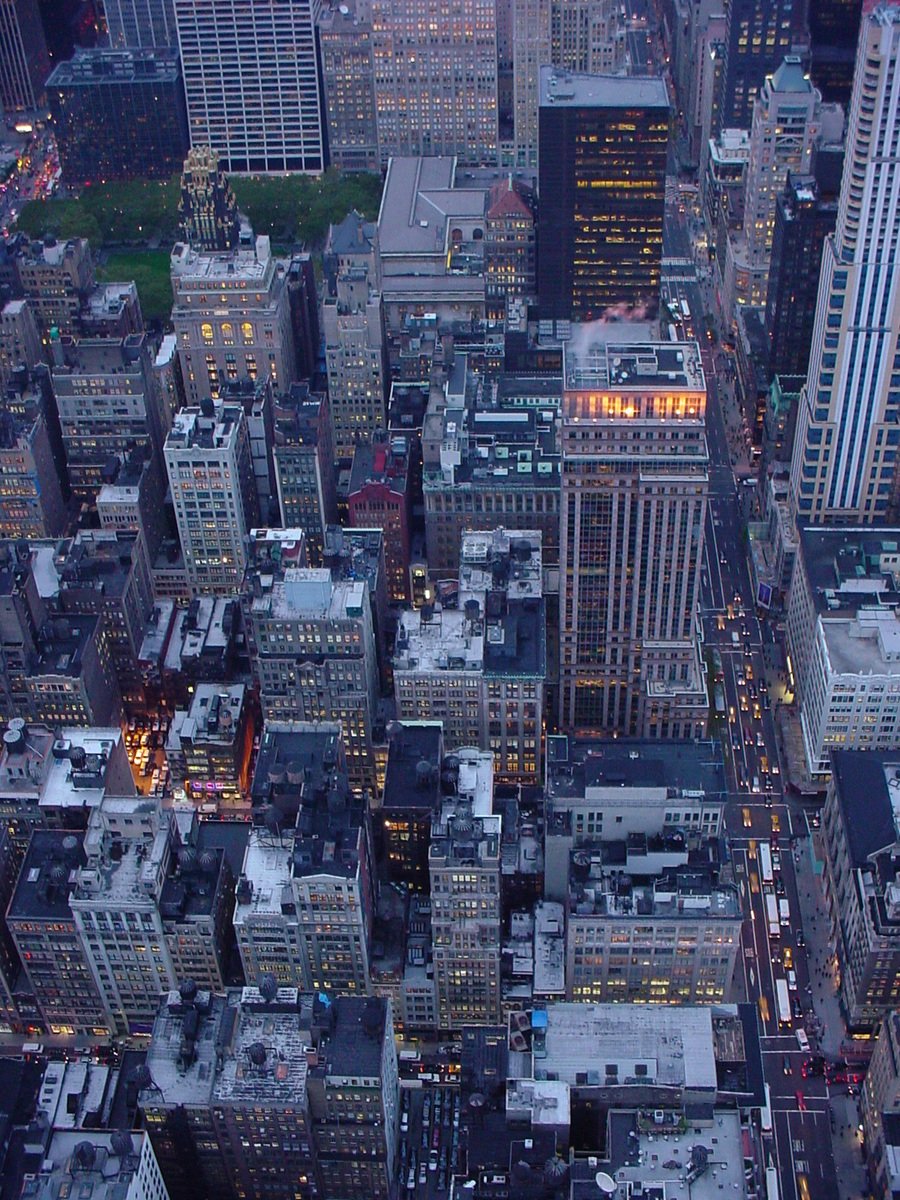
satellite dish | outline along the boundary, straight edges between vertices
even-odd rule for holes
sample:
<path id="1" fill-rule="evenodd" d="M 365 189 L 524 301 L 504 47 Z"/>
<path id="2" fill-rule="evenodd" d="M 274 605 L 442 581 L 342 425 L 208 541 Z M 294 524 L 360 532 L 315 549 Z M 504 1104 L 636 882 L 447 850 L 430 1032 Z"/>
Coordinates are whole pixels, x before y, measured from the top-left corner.
<path id="1" fill-rule="evenodd" d="M 199 854 L 198 863 L 200 870 L 207 874 L 212 874 L 215 870 L 218 861 L 216 853 L 210 849 L 206 849 Z"/>
<path id="2" fill-rule="evenodd" d="M 196 862 L 196 853 L 192 847 L 183 847 L 178 854 L 178 859 L 180 867 L 184 870 L 192 869 Z"/>
<path id="3" fill-rule="evenodd" d="M 612 1177 L 607 1173 L 602 1171 L 598 1171 L 595 1176 L 595 1183 L 603 1196 L 611 1197 L 615 1195 L 617 1185 Z"/>
<path id="4" fill-rule="evenodd" d="M 68 872 L 65 866 L 61 863 L 57 863 L 50 869 L 50 878 L 53 883 L 58 885 L 64 883 L 68 877 Z"/>
<path id="5" fill-rule="evenodd" d="M 63 839 L 61 844 L 64 851 L 68 853 L 76 850 L 78 846 L 78 838 L 71 834 L 67 834 Z"/>

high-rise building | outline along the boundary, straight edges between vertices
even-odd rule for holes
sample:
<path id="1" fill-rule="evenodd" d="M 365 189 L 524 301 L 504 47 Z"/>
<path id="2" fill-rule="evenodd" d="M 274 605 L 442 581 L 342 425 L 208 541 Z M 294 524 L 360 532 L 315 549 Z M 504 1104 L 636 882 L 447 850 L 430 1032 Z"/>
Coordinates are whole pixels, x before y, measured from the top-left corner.
<path id="1" fill-rule="evenodd" d="M 730 0 L 726 7 L 725 58 L 718 112 L 717 134 L 723 128 L 750 128 L 753 103 L 766 77 L 772 73 L 785 56 L 800 50 L 805 40 L 806 5 L 804 0 L 770 0 L 766 4 L 754 0 Z"/>
<path id="2" fill-rule="evenodd" d="M 285 391 L 296 378 L 296 360 L 291 322 L 290 298 L 284 268 L 288 265 L 273 258 L 269 237 L 257 236 L 254 247 L 216 253 L 199 252 L 180 242 L 173 249 L 171 263 L 174 304 L 172 316 L 188 402 L 195 403 L 208 396 L 218 397 L 226 380 L 255 379 L 268 373 L 276 391 Z"/>
<path id="3" fill-rule="evenodd" d="M 455 156 L 463 163 L 496 165 L 498 154 L 497 38 L 495 0 L 453 0 L 426 19 L 419 0 L 372 0 L 373 52 L 377 122 L 381 166 L 397 155 Z"/>
<path id="4" fill-rule="evenodd" d="M 0 106 L 6 113 L 31 112 L 38 108 L 43 98 L 46 79 L 50 73 L 50 62 L 37 0 L 3 0 L 0 10 Z"/>
<path id="5" fill-rule="evenodd" d="M 238 248 L 240 224 L 236 200 L 220 161 L 218 153 L 209 146 L 195 146 L 184 161 L 181 179 L 181 198 L 179 208 L 180 234 L 192 247 L 209 251 L 224 251 Z"/>
<path id="6" fill-rule="evenodd" d="M 254 539 L 254 562 L 248 569 L 246 615 L 246 634 L 265 719 L 280 721 L 341 721 L 350 781 L 359 789 L 375 787 L 375 768 L 372 740 L 372 723 L 378 696 L 378 662 L 371 604 L 366 580 L 334 580 L 329 569 L 295 567 L 283 553 L 277 561 L 261 556 L 259 539 Z"/>
<path id="7" fill-rule="evenodd" d="M 766 326 L 770 341 L 769 370 L 772 376 L 805 376 L 813 333 L 823 246 L 826 237 L 834 231 L 837 213 L 837 196 L 819 185 L 816 175 L 803 175 L 790 172 L 783 193 L 777 198 L 766 304 Z M 816 155 L 816 165 L 824 156 Z"/>
<path id="8" fill-rule="evenodd" d="M 895 1009 L 886 1016 L 879 1029 L 861 1093 L 862 1097 L 862 1114 L 869 1175 L 873 1185 L 873 1195 L 888 1197 L 897 1193 L 900 1173 L 900 1045 L 900 1013 Z"/>
<path id="9" fill-rule="evenodd" d="M 373 29 L 370 0 L 352 0 L 349 4 L 334 3 L 320 12 L 317 23 L 322 66 L 330 161 L 333 166 L 344 171 L 378 171 L 380 167 L 373 59 Z"/>
<path id="10" fill-rule="evenodd" d="M 815 0 L 809 7 L 808 15 L 810 46 L 810 72 L 815 83 L 826 101 L 849 105 L 852 90 L 854 62 L 863 6 L 862 0 Z"/>
<path id="11" fill-rule="evenodd" d="M 179 60 L 175 50 L 136 51 L 103 49 L 77 51 L 75 57 L 57 65 L 47 82 L 47 92 L 63 177 L 67 185 L 78 187 L 91 182 L 152 178 L 168 180 L 176 172 L 188 146 L 188 128 Z"/>
<path id="12" fill-rule="evenodd" d="M 258 523 L 257 499 L 246 420 L 242 407 L 206 400 L 201 407 L 189 407 L 178 413 L 163 449 L 189 585 L 194 594 L 238 592 L 246 564 L 245 538 Z"/>
<path id="13" fill-rule="evenodd" d="M 309 393 L 308 384 L 293 384 L 288 393 L 278 396 L 274 412 L 275 438 L 273 457 L 282 527 L 303 529 L 310 564 L 321 566 L 326 527 L 337 522 L 337 503 L 331 421 L 326 396 Z"/>
<path id="14" fill-rule="evenodd" d="M 156 463 L 160 463 L 163 438 L 163 420 L 159 395 L 153 375 L 147 340 L 144 334 L 133 334 L 123 339 L 53 339 L 51 345 L 53 356 L 52 378 L 67 461 L 69 482 L 73 492 L 79 499 L 93 503 L 104 482 L 104 472 L 111 460 L 128 454 L 136 448 L 150 447 Z"/>
<path id="15" fill-rule="evenodd" d="M 226 0 L 211 7 L 196 0 L 174 0 L 192 145 L 209 145 L 221 155 L 228 172 L 322 172 L 327 164 L 326 136 L 315 37 L 315 0 L 262 0 L 249 8 L 239 0 Z"/>
<path id="16" fill-rule="evenodd" d="M 513 60 L 513 121 L 516 166 L 535 168 L 538 162 L 538 118 L 540 94 L 540 71 L 542 66 L 553 62 L 551 35 L 551 16 L 552 0 L 511 0 Z"/>
<path id="17" fill-rule="evenodd" d="M 642 310 L 650 316 L 658 307 L 670 107 L 663 79 L 645 76 L 625 78 L 569 74 L 547 67 L 541 68 L 540 125 L 540 235 L 538 253 L 538 300 L 542 317 L 590 321 L 598 318 L 609 309 Z"/>
<path id="18" fill-rule="evenodd" d="M 900 176 L 900 108 L 894 100 L 893 83 L 900 60 L 900 7 L 882 5 L 865 14 L 861 27 L 836 228 L 824 245 L 815 324 L 806 385 L 801 394 L 791 474 L 791 505 L 796 517 L 814 523 L 868 524 L 894 518 L 900 507 L 900 475 L 895 462 L 900 441 L 900 267 L 895 250 L 900 230 L 900 212 L 893 203 L 895 177 Z"/>
<path id="19" fill-rule="evenodd" d="M 590 74 L 617 74 L 625 65 L 628 51 L 625 9 L 614 0 L 553 0 L 551 15 L 551 37 L 552 63 L 566 70 Z"/>
<path id="20" fill-rule="evenodd" d="M 377 225 L 365 221 L 358 212 L 351 212 L 341 224 L 330 226 L 325 253 L 330 288 L 323 307 L 323 327 L 334 452 L 338 458 L 350 457 L 358 444 L 371 442 L 374 434 L 385 427 L 387 360 L 384 315 L 380 286 Z"/>
<path id="21" fill-rule="evenodd" d="M 562 514 L 560 536 L 560 724 L 643 736 L 691 738 L 702 735 L 707 713 L 707 696 L 694 633 L 699 590 L 709 479 L 705 428 L 706 384 L 697 343 L 626 342 L 619 339 L 627 326 L 612 325 L 605 337 L 592 328 L 577 329 L 565 347 L 562 423 Z"/>
<path id="22" fill-rule="evenodd" d="M 501 817 L 493 814 L 493 770 L 491 753 L 471 749 L 457 751 L 458 775 L 453 794 L 441 797 L 432 822 L 429 863 L 434 971 L 438 1010 L 438 1027 L 443 1031 L 458 1030 L 464 1025 L 497 1023 L 500 1013 L 501 906 L 500 861 Z"/>
<path id="23" fill-rule="evenodd" d="M 349 526 L 356 528 L 379 528 L 383 529 L 389 596 L 393 602 L 407 602 L 410 596 L 411 536 L 411 479 L 412 457 L 409 437 L 397 435 L 372 445 L 360 444 L 353 456 L 348 502 Z"/>
<path id="24" fill-rule="evenodd" d="M 509 175 L 491 187 L 488 196 L 484 236 L 484 263 L 488 317 L 500 320 L 506 317 L 508 300 L 529 300 L 536 296 L 536 204 L 533 189 Z"/>
<path id="25" fill-rule="evenodd" d="M 15 264 L 21 288 L 31 307 L 41 333 L 47 338 L 55 328 L 60 336 L 73 335 L 77 330 L 77 320 L 81 310 L 95 286 L 93 262 L 89 242 L 82 237 L 64 241 L 48 238 L 42 241 L 34 240 L 21 247 L 16 255 Z"/>
<path id="26" fill-rule="evenodd" d="M 57 538 L 64 532 L 68 515 L 62 477 L 55 454 L 50 425 L 53 416 L 46 392 L 38 385 L 30 384 L 26 371 L 23 378 L 0 402 L 0 538 Z"/>
<path id="27" fill-rule="evenodd" d="M 729 238 L 725 261 L 718 264 L 723 276 L 723 308 L 731 314 L 735 303 L 758 305 L 765 300 L 777 198 L 783 189 L 788 173 L 810 174 L 815 144 L 821 139 L 839 143 L 843 127 L 843 114 L 839 108 L 821 105 L 821 98 L 804 71 L 799 56 L 789 56 L 784 59 L 773 74 L 766 77 L 753 104 L 749 159 L 745 179 L 743 226 L 740 234 Z"/>
<path id="28" fill-rule="evenodd" d="M 167 49 L 177 47 L 178 40 L 173 0 L 104 0 L 103 7 L 110 47 L 118 49 Z"/>
<path id="29" fill-rule="evenodd" d="M 29 371 L 43 361 L 43 355 L 40 336 L 32 307 L 28 300 L 17 299 L 8 301 L 0 313 L 0 387 L 5 392 L 7 384 L 13 371 L 24 367 Z"/>
<path id="30" fill-rule="evenodd" d="M 275 1200 L 288 1194 L 299 1200 L 340 1195 L 348 1200 L 387 1200 L 394 1195 L 399 1113 L 399 1084 L 391 1005 L 382 999 L 305 993 L 264 978 L 258 986 L 213 996 L 188 986 L 164 998 L 154 1025 L 139 1102 L 171 1199 Z"/>
<path id="31" fill-rule="evenodd" d="M 25 970 L 30 988 L 48 1033 L 70 1038 L 78 1036 L 105 1036 L 111 1027 L 70 908 L 69 898 L 74 886 L 74 874 L 86 861 L 81 835 L 63 830 L 37 830 L 32 837 L 6 917 L 7 925 Z"/>

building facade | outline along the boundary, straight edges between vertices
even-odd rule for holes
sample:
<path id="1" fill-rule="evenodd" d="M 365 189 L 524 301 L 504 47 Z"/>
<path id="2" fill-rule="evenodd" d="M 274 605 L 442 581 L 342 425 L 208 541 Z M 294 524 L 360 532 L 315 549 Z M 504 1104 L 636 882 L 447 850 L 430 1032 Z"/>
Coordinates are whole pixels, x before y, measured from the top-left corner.
<path id="1" fill-rule="evenodd" d="M 566 344 L 562 426 L 562 515 L 560 537 L 560 724 L 644 736 L 695 738 L 703 733 L 708 701 L 699 663 L 695 631 L 708 491 L 708 455 L 705 433 L 706 385 L 697 344 L 615 344 L 586 329 Z"/>
<path id="2" fill-rule="evenodd" d="M 541 233 L 538 261 L 538 300 L 542 317 L 590 321 L 598 318 L 608 310 L 641 310 L 650 317 L 657 309 L 660 283 L 666 161 L 669 136 L 669 100 L 664 80 L 652 76 L 614 77 L 573 74 L 542 67 L 539 117 Z"/>

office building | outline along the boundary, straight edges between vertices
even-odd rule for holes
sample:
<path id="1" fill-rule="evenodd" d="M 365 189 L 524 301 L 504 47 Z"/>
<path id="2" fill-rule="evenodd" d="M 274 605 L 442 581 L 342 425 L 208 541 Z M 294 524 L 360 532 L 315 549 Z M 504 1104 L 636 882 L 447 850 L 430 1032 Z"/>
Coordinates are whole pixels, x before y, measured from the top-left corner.
<path id="1" fill-rule="evenodd" d="M 652 317 L 658 305 L 662 249 L 662 230 L 670 113 L 666 82 L 654 76 L 617 77 L 571 74 L 542 66 L 539 117 L 541 232 L 538 260 L 538 298 L 541 315 L 549 319 L 596 320 L 609 309 L 640 310 Z"/>
<path id="2" fill-rule="evenodd" d="M 538 162 L 538 118 L 540 94 L 540 67 L 554 62 L 551 26 L 551 10 L 562 6 L 553 4 L 552 0 L 513 0 L 509 5 L 512 28 L 512 53 L 513 127 L 515 154 L 514 161 L 517 167 L 537 168 Z"/>
<path id="3" fill-rule="evenodd" d="M 495 395 L 486 396 L 483 376 L 470 369 L 467 355 L 456 358 L 444 403 L 430 406 L 426 416 L 423 455 L 423 483 L 427 561 L 433 581 L 457 575 L 461 540 L 464 530 L 492 531 L 498 524 L 510 531 L 533 529 L 540 531 L 544 561 L 555 565 L 559 559 L 560 462 L 558 436 L 561 383 L 558 375 L 547 380 L 500 378 Z"/>
<path id="4" fill-rule="evenodd" d="M 93 1200 L 170 1200 L 147 1133 L 91 1129 L 89 1133 L 80 1125 L 72 1128 L 59 1128 L 48 1134 L 37 1173 L 29 1172 L 21 1194 L 24 1200 L 45 1200 L 76 1189 L 90 1189 Z M 43 1095 L 50 1079 L 49 1071 L 44 1078 Z"/>
<path id="5" fill-rule="evenodd" d="M 626 841 L 588 843 L 571 853 L 566 931 L 566 983 L 568 999 L 590 1002 L 661 1004 L 719 1004 L 727 998 L 739 948 L 742 911 L 739 894 L 733 885 L 719 883 L 718 845 L 711 840 L 692 847 L 682 832 L 633 835 Z"/>
<path id="6" fill-rule="evenodd" d="M 28 703 L 23 710 L 30 719 L 51 724 L 69 723 L 84 726 L 105 725 L 120 719 L 122 708 L 109 636 L 103 618 L 87 616 L 70 616 L 46 622 L 38 633 L 34 652 L 25 681 Z"/>
<path id="7" fill-rule="evenodd" d="M 80 835 L 60 830 L 37 830 L 32 837 L 6 917 L 7 925 L 26 973 L 28 984 L 47 1032 L 70 1039 L 80 1036 L 107 1036 L 110 1025 L 70 909 L 69 898 L 73 889 L 72 874 L 86 862 Z"/>
<path id="8" fill-rule="evenodd" d="M 393 665 L 396 707 L 400 720 L 442 721 L 446 750 L 475 746 L 493 753 L 495 779 L 504 782 L 538 782 L 541 771 L 541 725 L 546 668 L 545 615 L 540 533 L 533 531 L 509 531 L 499 528 L 490 533 L 465 533 L 462 538 L 458 587 L 438 586 L 439 603 L 400 614 Z"/>
<path id="9" fill-rule="evenodd" d="M 56 415 L 47 403 L 44 389 L 28 384 L 26 374 L 19 391 L 8 394 L 0 404 L 0 537 L 12 539 L 57 538 L 64 532 L 68 516 L 63 483 L 53 445 L 50 424 Z"/>
<path id="10" fill-rule="evenodd" d="M 163 1000 L 154 1027 L 139 1101 L 171 1200 L 197 1196 L 275 1200 L 287 1190 L 299 1200 L 338 1195 L 354 1200 L 387 1200 L 394 1194 L 399 1112 L 399 1081 L 390 1004 L 374 999 L 305 994 L 264 979 L 259 986 L 215 996 L 185 988 Z"/>
<path id="11" fill-rule="evenodd" d="M 886 1015 L 879 1029 L 861 1093 L 861 1110 L 870 1179 L 874 1195 L 885 1200 L 892 1200 L 900 1189 L 900 1013 L 893 1011 Z"/>
<path id="12" fill-rule="evenodd" d="M 56 339 L 52 341 L 53 364 L 51 372 L 67 462 L 69 482 L 76 499 L 93 504 L 104 482 L 104 473 L 109 461 L 149 447 L 156 463 L 160 464 L 163 438 L 163 418 L 145 334 L 132 334 L 123 339 Z"/>
<path id="13" fill-rule="evenodd" d="M 49 237 L 40 241 L 32 240 L 19 246 L 15 259 L 15 267 L 22 292 L 29 303 L 41 333 L 46 341 L 56 328 L 60 337 L 73 336 L 77 331 L 77 318 L 95 286 L 93 262 L 89 242 L 82 238 L 59 241 Z"/>
<path id="14" fill-rule="evenodd" d="M 898 793 L 900 758 L 898 754 L 835 750 L 831 757 L 832 776 L 823 812 L 822 826 L 825 855 L 824 882 L 829 942 L 833 945 L 840 968 L 839 996 L 849 1032 L 872 1035 L 884 1017 L 897 1008 L 900 991 L 900 863 L 898 859 Z"/>
<path id="15" fill-rule="evenodd" d="M 484 320 L 485 313 L 484 248 L 486 189 L 457 186 L 458 166 L 456 157 L 424 154 L 420 157 L 393 156 L 388 164 L 377 224 L 380 265 L 380 283 L 388 330 L 392 338 L 399 338 L 411 314 L 433 313 L 439 328 L 467 319 Z"/>
<path id="16" fill-rule="evenodd" d="M 179 235 L 194 249 L 209 251 L 228 251 L 238 248 L 240 233 L 240 220 L 235 197 L 216 151 L 208 146 L 194 146 L 184 161 L 181 179 L 181 196 L 179 208 Z"/>
<path id="17" fill-rule="evenodd" d="M 508 175 L 492 186 L 489 192 L 485 220 L 484 264 L 487 295 L 488 317 L 499 320 L 506 316 L 508 299 L 530 300 L 536 296 L 536 244 L 535 225 L 536 201 L 532 188 Z"/>
<path id="18" fill-rule="evenodd" d="M 307 384 L 293 384 L 289 392 L 277 397 L 274 412 L 275 438 L 273 459 L 282 527 L 302 529 L 310 562 L 315 566 L 321 565 L 326 527 L 337 522 L 337 501 L 331 419 L 326 395 L 311 394 Z"/>
<path id="19" fill-rule="evenodd" d="M 4 0 L 0 12 L 2 25 L 0 63 L 0 106 L 8 114 L 36 112 L 43 103 L 45 83 L 50 72 L 50 62 L 37 0 Z"/>
<path id="20" fill-rule="evenodd" d="M 726 128 L 750 129 L 754 101 L 767 76 L 771 74 L 786 55 L 800 52 L 806 38 L 806 5 L 796 0 L 774 0 L 770 3 L 759 4 L 752 0 L 732 0 L 726 7 L 725 54 L 716 132 Z"/>
<path id="21" fill-rule="evenodd" d="M 252 832 L 238 883 L 234 927 L 246 978 L 257 978 L 262 971 L 273 973 L 280 983 L 336 993 L 368 994 L 374 918 L 374 882 L 370 819 L 365 801 L 349 791 L 340 727 L 336 723 L 270 722 L 264 727 L 252 790 L 263 823 Z"/>
<path id="22" fill-rule="evenodd" d="M 75 614 L 100 617 L 122 701 L 128 712 L 142 712 L 146 702 L 139 664 L 139 653 L 153 605 L 153 598 L 149 559 L 142 535 L 108 530 L 80 530 L 74 539 L 60 543 L 53 558 L 53 569 L 56 575 L 55 610 L 64 615 Z"/>
<path id="23" fill-rule="evenodd" d="M 421 6 L 413 0 L 372 0 L 372 54 L 375 76 L 375 98 L 380 161 L 382 168 L 393 155 L 454 156 L 462 163 L 496 165 L 498 154 L 497 40 L 495 0 L 454 0 L 431 20 L 423 20 Z"/>
<path id="24" fill-rule="evenodd" d="M 172 0 L 104 0 L 103 7 L 109 43 L 114 48 L 149 50 L 154 49 L 166 50 L 177 46 L 178 40 L 174 7 Z"/>
<path id="25" fill-rule="evenodd" d="M 0 386 L 4 392 L 13 373 L 23 368 L 30 371 L 44 361 L 41 340 L 31 305 L 27 300 L 15 299 L 7 302 L 0 313 Z"/>
<path id="26" fill-rule="evenodd" d="M 794 517 L 816 524 L 871 524 L 891 519 L 898 509 L 898 476 L 895 460 L 900 439 L 900 387 L 895 386 L 898 355 L 895 332 L 900 326 L 900 275 L 892 248 L 900 229 L 900 216 L 892 206 L 893 177 L 900 154 L 900 113 L 891 89 L 900 54 L 900 8 L 880 6 L 865 14 L 861 27 L 836 227 L 823 250 L 818 302 L 806 385 L 801 395 L 791 475 L 791 500 Z"/>
<path id="27" fill-rule="evenodd" d="M 175 0 L 174 5 L 192 145 L 212 146 L 222 157 L 226 171 L 240 173 L 322 172 L 327 164 L 326 136 L 315 40 L 315 4 L 310 0 L 297 0 L 289 5 L 273 0 L 245 9 L 238 0 L 229 0 L 210 9 L 194 0 Z"/>
<path id="28" fill-rule="evenodd" d="M 329 398 L 333 431 L 333 450 L 337 458 L 350 457 L 358 444 L 371 442 L 376 432 L 384 429 L 387 386 L 387 355 L 383 305 L 380 292 L 377 226 L 364 220 L 357 212 L 350 212 L 340 225 L 330 225 L 325 251 L 326 268 L 329 274 L 329 292 L 323 304 L 323 327 Z"/>
<path id="29" fill-rule="evenodd" d="M 285 264 L 273 258 L 268 237 L 257 237 L 254 247 L 218 253 L 200 252 L 180 242 L 173 248 L 171 262 L 172 282 L 175 299 L 172 315 L 188 403 L 197 403 L 206 396 L 219 397 L 223 382 L 270 375 L 275 392 L 285 391 L 296 377 L 296 360 L 291 328 L 290 300 L 285 277 Z"/>
<path id="30" fill-rule="evenodd" d="M 97 284 L 90 293 L 77 318 L 77 326 L 83 338 L 124 338 L 130 334 L 138 334 L 144 332 L 144 322 L 136 283 L 131 281 L 126 283 Z"/>
<path id="31" fill-rule="evenodd" d="M 57 65 L 47 81 L 47 93 L 63 178 L 69 186 L 78 187 L 91 182 L 152 178 L 168 180 L 178 170 L 188 146 L 188 128 L 179 60 L 175 50 L 137 50 L 97 49 L 77 51 L 74 58 Z M 127 139 L 122 136 L 123 127 L 128 129 Z"/>
<path id="32" fill-rule="evenodd" d="M 835 102 L 847 107 L 851 98 L 856 47 L 859 34 L 863 4 L 861 0 L 822 0 L 809 6 L 808 17 L 810 48 L 810 74 L 827 102 Z"/>
<path id="33" fill-rule="evenodd" d="M 349 525 L 354 528 L 379 528 L 383 530 L 389 597 L 392 602 L 406 603 L 410 600 L 411 534 L 411 501 L 410 490 L 412 463 L 410 438 L 398 434 L 371 444 L 359 444 L 354 454 L 349 487 L 348 507 Z"/>
<path id="34" fill-rule="evenodd" d="M 279 514 L 273 458 L 274 440 L 274 398 L 271 378 L 267 375 L 251 379 L 226 380 L 222 386 L 222 400 L 225 405 L 238 404 L 243 410 L 247 428 L 256 501 L 255 507 L 261 521 L 277 522 Z"/>
<path id="35" fill-rule="evenodd" d="M 441 774 L 444 758 L 442 721 L 401 720 L 391 725 L 383 792 L 377 819 L 383 848 L 384 867 L 391 882 L 406 885 L 415 891 L 428 893 L 428 858 L 432 821 L 441 793 Z"/>
<path id="36" fill-rule="evenodd" d="M 769 371 L 772 376 L 806 376 L 814 325 L 822 254 L 825 238 L 833 233 L 837 215 L 837 196 L 822 188 L 814 175 L 796 175 L 790 171 L 783 193 L 777 198 L 769 277 L 766 298 L 766 326 L 769 338 Z"/>
<path id="37" fill-rule="evenodd" d="M 366 579 L 335 580 L 329 569 L 295 566 L 285 553 L 276 561 L 259 561 L 248 570 L 245 609 L 247 639 L 264 718 L 271 721 L 340 721 L 350 779 L 355 788 L 375 788 L 375 771 L 372 732 L 379 688 L 378 660 L 371 602 Z"/>
<path id="38" fill-rule="evenodd" d="M 308 252 L 293 254 L 287 265 L 287 284 L 289 308 L 296 358 L 296 379 L 312 381 L 320 367 L 319 292 L 312 255 Z"/>
<path id="39" fill-rule="evenodd" d="M 361 171 L 378 172 L 380 167 L 373 58 L 373 28 L 369 0 L 351 0 L 350 4 L 333 3 L 321 9 L 317 21 L 317 28 L 321 57 L 330 164 L 345 172 Z"/>
<path id="40" fill-rule="evenodd" d="M 432 911 L 432 941 L 439 1030 L 458 1031 L 463 1025 L 496 1023 L 500 1013 L 501 912 L 500 907 L 500 852 L 501 818 L 493 813 L 493 770 L 491 754 L 468 748 L 457 752 L 458 775 L 453 793 L 443 797 L 433 818 L 429 851 L 429 874 Z"/>
<path id="41" fill-rule="evenodd" d="M 103 484 L 97 496 L 96 507 L 101 529 L 122 533 L 141 534 L 148 562 L 154 562 L 165 532 L 163 505 L 165 487 L 162 474 L 155 462 L 145 459 L 137 450 L 122 462 L 113 479 Z"/>
<path id="42" fill-rule="evenodd" d="M 245 818 L 248 814 L 247 785 L 249 781 L 254 724 L 250 695 L 244 684 L 201 683 L 195 686 L 188 709 L 177 709 L 171 720 L 165 747 L 167 759 L 173 780 L 184 789 L 188 800 L 207 814 Z"/>
<path id="43" fill-rule="evenodd" d="M 723 304 L 725 312 L 732 314 L 735 304 L 760 304 L 765 300 L 777 198 L 783 189 L 789 173 L 807 175 L 811 170 L 814 148 L 818 142 L 840 143 L 843 130 L 843 112 L 839 107 L 822 105 L 820 95 L 811 83 L 798 56 L 787 56 L 773 73 L 767 76 L 753 105 L 749 159 L 745 176 L 743 225 L 739 235 L 729 238 L 725 260 L 718 264 L 723 281 Z"/>
<path id="44" fill-rule="evenodd" d="M 703 734 L 708 703 L 695 634 L 708 489 L 708 455 L 705 433 L 706 384 L 697 343 L 614 342 L 627 326 L 612 326 L 606 336 L 591 328 L 579 329 L 565 347 L 562 425 L 562 517 L 560 535 L 560 724 L 642 736 L 696 738 Z"/>
<path id="45" fill-rule="evenodd" d="M 191 594 L 235 594 L 240 588 L 246 564 L 245 538 L 258 521 L 258 508 L 246 419 L 241 406 L 207 400 L 199 407 L 188 407 L 177 414 L 163 450 Z"/>
<path id="46" fill-rule="evenodd" d="M 788 646 L 807 771 L 811 777 L 825 782 L 829 771 L 829 753 L 833 748 L 883 751 L 900 746 L 900 666 L 895 653 L 900 630 L 897 611 L 900 572 L 895 528 L 825 529 L 802 526 L 793 573 L 787 619 Z"/>

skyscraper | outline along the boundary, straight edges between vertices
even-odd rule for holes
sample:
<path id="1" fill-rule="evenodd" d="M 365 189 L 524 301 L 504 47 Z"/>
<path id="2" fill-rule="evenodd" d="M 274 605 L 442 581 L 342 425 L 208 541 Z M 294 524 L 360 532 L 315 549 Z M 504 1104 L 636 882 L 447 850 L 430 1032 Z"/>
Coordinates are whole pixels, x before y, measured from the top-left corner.
<path id="1" fill-rule="evenodd" d="M 192 144 L 210 145 L 222 155 L 226 170 L 234 172 L 321 172 L 326 164 L 325 132 L 315 40 L 313 0 L 259 0 L 250 6 L 241 0 L 223 0 L 213 5 L 196 0 L 174 0 Z"/>
<path id="2" fill-rule="evenodd" d="M 195 146 L 184 161 L 181 182 L 181 198 L 179 206 L 179 233 L 193 248 L 211 251 L 223 251 L 237 248 L 239 241 L 240 223 L 236 199 L 220 163 L 218 154 L 209 146 Z"/>
<path id="3" fill-rule="evenodd" d="M 383 167 L 390 156 L 401 155 L 456 155 L 461 162 L 496 165 L 498 152 L 497 45 L 495 0 L 372 0 L 375 94 L 380 159 Z"/>
<path id="4" fill-rule="evenodd" d="M 697 343 L 624 342 L 620 337 L 628 326 L 612 325 L 620 338 L 604 342 L 589 328 L 577 329 L 565 347 L 562 416 L 562 517 L 560 535 L 560 724 L 648 737 L 697 737 L 702 733 L 707 713 L 707 698 L 693 633 L 699 590 L 708 485 L 708 456 L 705 432 L 706 384 Z"/>
<path id="5" fill-rule="evenodd" d="M 46 80 L 50 72 L 50 63 L 39 12 L 37 0 L 0 0 L 0 106 L 8 113 L 33 110 L 37 108 L 43 94 Z"/>
<path id="6" fill-rule="evenodd" d="M 110 47 L 122 49 L 166 49 L 176 47 L 178 41 L 173 0 L 104 0 L 103 5 Z"/>
<path id="7" fill-rule="evenodd" d="M 670 108 L 665 82 L 659 77 L 614 77 L 570 74 L 542 67 L 539 122 L 540 160 L 540 231 L 538 253 L 538 298 L 542 317 L 592 321 L 611 308 L 657 310 L 659 294 Z"/>
<path id="8" fill-rule="evenodd" d="M 815 326 L 806 385 L 801 395 L 790 487 L 793 514 L 813 523 L 870 523 L 895 517 L 900 499 L 896 461 L 900 437 L 900 266 L 897 254 L 900 220 L 896 197 L 900 176 L 900 113 L 895 86 L 900 62 L 900 5 L 881 5 L 865 15 L 861 27 L 836 228 L 824 244 Z"/>
<path id="9" fill-rule="evenodd" d="M 731 0 L 726 6 L 725 62 L 718 112 L 717 132 L 725 128 L 750 128 L 754 100 L 767 75 L 771 74 L 784 57 L 800 46 L 805 36 L 806 6 L 804 0 Z"/>

